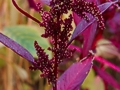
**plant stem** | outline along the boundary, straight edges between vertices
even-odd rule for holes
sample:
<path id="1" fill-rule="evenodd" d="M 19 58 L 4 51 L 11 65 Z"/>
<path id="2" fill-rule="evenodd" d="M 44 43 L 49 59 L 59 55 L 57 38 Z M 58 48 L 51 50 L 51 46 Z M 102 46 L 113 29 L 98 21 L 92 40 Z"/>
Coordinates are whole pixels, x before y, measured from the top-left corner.
<path id="1" fill-rule="evenodd" d="M 57 67 L 58 67 L 56 55 L 55 53 L 55 63 L 54 70 L 55 76 L 55 80 L 57 80 Z M 57 90 L 57 81 L 55 81 L 54 86 L 54 90 Z"/>
<path id="2" fill-rule="evenodd" d="M 53 90 L 57 90 L 57 69 L 58 65 L 57 62 L 57 54 L 55 50 L 55 63 L 54 67 L 55 79 L 56 80 L 53 87 L 54 87 Z M 56 34 L 54 39 L 55 41 L 55 47 L 57 50 L 57 35 Z"/>

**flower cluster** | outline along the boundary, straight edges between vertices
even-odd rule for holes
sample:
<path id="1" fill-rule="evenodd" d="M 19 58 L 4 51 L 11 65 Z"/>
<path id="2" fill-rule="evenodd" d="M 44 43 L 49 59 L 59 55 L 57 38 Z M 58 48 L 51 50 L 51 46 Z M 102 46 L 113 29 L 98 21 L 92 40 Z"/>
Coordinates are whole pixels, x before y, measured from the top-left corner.
<path id="1" fill-rule="evenodd" d="M 104 25 L 104 21 L 100 11 L 99 12 L 99 8 L 92 2 L 88 2 L 84 0 L 74 0 L 74 2 L 72 4 L 72 11 L 74 11 L 77 15 L 82 17 L 87 21 L 89 21 L 89 18 L 87 17 L 87 13 L 89 13 L 93 15 L 96 19 L 98 23 L 98 28 L 101 30 L 103 30 L 105 26 Z"/>
<path id="2" fill-rule="evenodd" d="M 98 23 L 98 28 L 101 30 L 103 30 L 105 26 L 104 25 L 104 21 L 101 13 L 98 7 L 92 2 L 88 2 L 84 0 L 66 0 L 68 1 L 64 0 L 52 0 L 50 6 L 51 4 L 52 10 L 51 8 L 52 15 L 57 16 L 58 16 L 64 13 L 68 13 L 68 10 L 70 10 L 74 12 L 79 16 L 83 18 L 87 21 L 89 21 L 89 18 L 87 17 L 87 13 L 89 13 L 93 15 L 96 19 Z"/>
<path id="3" fill-rule="evenodd" d="M 102 15 L 101 15 L 99 10 L 95 4 L 93 3 L 87 2 L 83 0 L 52 0 L 50 3 L 50 4 L 51 7 L 49 11 L 43 11 L 42 6 L 39 4 L 37 4 L 37 6 L 42 18 L 42 22 L 39 23 L 40 26 L 45 27 L 45 33 L 41 35 L 43 36 L 41 37 L 48 38 L 50 37 L 52 40 L 52 47 L 49 47 L 48 50 L 52 51 L 53 55 L 53 58 L 50 60 L 42 48 L 38 45 L 37 41 L 35 41 L 34 45 L 36 49 L 38 58 L 38 60 L 35 60 L 33 64 L 30 68 L 30 69 L 34 70 L 39 69 L 42 73 L 41 77 L 42 76 L 48 78 L 49 84 L 50 82 L 53 84 L 55 83 L 57 78 L 57 74 L 55 74 L 59 71 L 57 70 L 58 66 L 63 60 L 64 59 L 72 57 L 72 55 L 74 51 L 74 49 L 72 50 L 70 50 L 66 47 L 69 45 L 67 45 L 70 35 L 71 37 L 70 30 L 71 32 L 73 28 L 72 25 L 72 14 L 70 14 L 68 18 L 63 19 L 62 16 L 63 14 L 67 14 L 69 10 L 74 11 L 77 15 L 82 17 L 87 21 L 89 21 L 89 18 L 87 17 L 87 13 L 89 13 L 93 15 L 96 19 L 98 22 L 98 27 L 102 29 L 102 30 L 104 29 L 104 25 Z"/>
<path id="4" fill-rule="evenodd" d="M 46 38 L 51 37 L 53 46 L 48 48 L 48 50 L 52 51 L 54 56 L 51 60 L 48 59 L 48 55 L 45 54 L 44 50 L 40 47 L 36 41 L 35 42 L 34 46 L 35 46 L 37 52 L 38 58 L 39 59 L 34 61 L 36 62 L 29 68 L 33 70 L 39 69 L 44 74 L 40 75 L 49 79 L 47 80 L 52 83 L 55 83 L 56 81 L 56 77 L 55 72 L 56 74 L 56 68 L 58 67 L 58 63 L 59 64 L 64 60 L 62 59 L 70 58 L 72 55 L 74 51 L 75 50 L 71 50 L 67 49 L 67 43 L 70 36 L 71 35 L 70 32 L 73 28 L 72 27 L 72 15 L 69 15 L 69 17 L 65 19 L 62 19 L 61 17 L 61 13 L 59 16 L 54 14 L 55 15 L 51 14 L 54 12 L 52 11 L 56 12 L 52 7 L 51 9 L 48 13 L 48 11 L 43 11 L 45 12 L 39 11 L 41 12 L 42 22 L 38 23 L 41 25 L 39 26 L 45 27 L 45 32 L 46 33 L 42 34 L 42 37 Z M 38 8 L 41 10 L 43 9 Z M 40 4 L 39 7 L 41 7 Z M 62 14 L 64 13 L 63 11 Z"/>
<path id="5" fill-rule="evenodd" d="M 53 67 L 48 58 L 48 54 L 47 56 L 46 54 L 42 48 L 38 45 L 37 41 L 35 41 L 34 45 L 36 49 L 38 58 L 38 60 L 35 60 L 35 61 L 32 66 L 30 66 L 31 71 L 32 70 L 36 70 L 37 69 L 41 70 L 42 74 L 40 75 L 43 77 L 47 77 L 49 82 L 54 82 L 54 78 L 56 78 L 51 76 L 55 76 L 53 72 L 52 74 L 53 68 Z"/>
<path id="6" fill-rule="evenodd" d="M 93 2 L 89 2 L 86 0 L 40 0 L 50 6 L 50 7 L 49 11 L 45 11 L 42 6 L 41 3 L 35 4 L 34 0 L 28 0 L 29 2 L 29 6 L 37 11 L 41 14 L 42 21 L 39 20 L 29 14 L 25 11 L 24 11 L 20 8 L 18 6 L 15 1 L 16 0 L 12 0 L 13 3 L 16 8 L 23 14 L 30 18 L 36 22 L 42 27 L 44 27 L 45 31 L 40 37 L 47 38 L 51 41 L 51 46 L 47 48 L 48 50 L 52 52 L 53 57 L 50 59 L 49 57 L 41 46 L 39 46 L 37 41 L 34 42 L 34 46 L 36 50 L 38 58 L 36 60 L 31 54 L 31 53 L 22 46 L 13 40 L 6 36 L 1 33 L 0 34 L 0 42 L 27 60 L 32 64 L 30 67 L 31 70 L 39 70 L 42 72 L 41 77 L 47 78 L 49 83 L 52 83 L 53 87 L 53 90 L 69 90 L 67 89 L 74 90 L 78 90 L 80 85 L 82 84 L 92 66 L 95 71 L 100 77 L 104 79 L 105 83 L 105 87 L 106 89 L 108 84 L 109 84 L 114 87 L 120 89 L 120 84 L 116 82 L 117 81 L 104 71 L 102 69 L 104 68 L 104 64 L 105 64 L 114 70 L 120 72 L 120 68 L 112 63 L 104 59 L 104 58 L 113 59 L 120 59 L 120 51 L 119 53 L 120 45 L 120 38 L 119 40 L 120 32 L 119 27 L 120 27 L 119 23 L 120 11 L 118 10 L 119 6 L 119 0 L 111 1 L 107 2 L 106 1 L 107 0 L 100 0 L 101 3 L 106 2 L 107 3 L 102 4 L 97 7 Z M 72 57 L 75 50 L 73 49 L 74 47 L 77 51 L 81 53 L 80 61 L 77 62 L 70 66 L 61 76 L 57 81 L 58 68 L 59 64 L 65 60 L 63 59 L 68 59 Z M 79 41 L 83 40 L 84 38 L 84 42 L 81 42 L 81 43 L 83 47 L 81 50 L 78 46 L 70 45 L 73 40 L 81 34 L 83 35 L 83 39 L 78 39 Z M 104 25 L 103 20 L 104 22 L 102 15 L 101 15 L 104 11 L 104 15 L 105 21 L 108 26 L 107 30 L 108 31 L 103 34 Z M 73 27 L 72 26 L 72 21 L 75 21 L 76 26 L 77 26 L 72 35 L 71 39 L 69 40 Z M 95 60 L 100 61 L 100 69 L 96 66 L 92 64 L 94 58 Z M 98 24 L 98 28 L 99 30 L 96 34 L 96 28 Z M 65 14 L 69 15 L 68 16 L 63 18 L 64 13 Z M 89 49 L 91 49 L 95 50 L 96 55 L 92 50 Z M 73 15 L 68 12 L 74 12 Z M 105 39 L 104 36 L 107 37 L 108 40 Z M 80 17 L 84 19 L 82 19 L 78 18 Z M 110 34 L 112 35 L 108 35 L 108 33 Z M 109 11 L 105 12 L 107 10 Z M 92 0 L 95 1 L 97 0 Z M 109 41 L 111 40 L 112 42 Z"/>
<path id="7" fill-rule="evenodd" d="M 33 70 L 39 69 L 43 74 L 40 76 L 48 78 L 48 82 L 50 82 L 55 83 L 56 79 L 54 71 L 55 67 L 55 62 L 58 62 L 56 63 L 57 65 L 61 63 L 63 59 L 70 58 L 72 55 L 74 51 L 75 50 L 68 50 L 67 47 L 67 43 L 70 36 L 71 35 L 70 32 L 72 29 L 72 24 L 71 26 L 72 21 L 72 17 L 70 14 L 69 18 L 62 20 L 61 18 L 60 20 L 56 22 L 52 17 L 49 12 L 46 12 L 46 11 L 42 13 L 42 16 L 43 22 L 40 23 L 40 25 L 45 27 L 45 33 L 41 36 L 46 38 L 48 37 L 52 37 L 52 44 L 53 44 L 52 48 L 50 47 L 47 49 L 53 52 L 54 56 L 51 60 L 49 60 L 48 55 L 46 55 L 43 49 L 38 45 L 37 41 L 35 41 L 34 45 L 36 49 L 38 58 L 39 59 L 34 61 L 36 62 L 29 68 Z"/>

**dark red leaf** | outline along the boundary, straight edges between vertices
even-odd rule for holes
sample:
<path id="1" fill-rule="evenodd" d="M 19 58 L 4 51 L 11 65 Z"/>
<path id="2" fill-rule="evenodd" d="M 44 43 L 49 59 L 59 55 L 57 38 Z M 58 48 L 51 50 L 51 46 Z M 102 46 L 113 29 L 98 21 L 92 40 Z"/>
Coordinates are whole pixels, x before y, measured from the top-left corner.
<path id="1" fill-rule="evenodd" d="M 120 89 L 120 84 L 111 76 L 106 72 L 99 68 L 95 66 L 93 66 L 94 69 L 101 78 L 107 83 L 116 88 Z"/>
<path id="2" fill-rule="evenodd" d="M 0 34 L 0 42 L 2 43 L 6 46 L 11 49 L 18 54 L 29 61 L 30 62 L 32 63 L 34 60 L 33 56 L 23 47 L 17 43 L 6 36 L 1 33 Z"/>
<path id="3" fill-rule="evenodd" d="M 97 22 L 95 22 L 89 26 L 90 27 L 86 29 L 83 33 L 84 40 L 82 53 L 82 57 L 85 57 L 88 53 L 91 48 L 93 41 L 94 40 L 97 27 Z"/>
<path id="4" fill-rule="evenodd" d="M 92 66 L 93 57 L 90 57 L 88 58 L 82 62 L 77 62 L 71 65 L 61 76 L 58 80 L 57 83 L 57 90 L 77 90 L 83 82 Z"/>
<path id="5" fill-rule="evenodd" d="M 117 12 L 112 19 L 111 19 L 107 21 L 107 25 L 109 26 L 109 30 L 114 33 L 118 32 L 119 31 L 120 23 L 119 24 L 120 20 L 120 12 Z"/>
<path id="6" fill-rule="evenodd" d="M 101 39 L 103 38 L 103 30 L 99 30 L 96 35 L 93 42 L 92 47 L 92 49 L 95 49 L 96 47 L 97 42 Z"/>

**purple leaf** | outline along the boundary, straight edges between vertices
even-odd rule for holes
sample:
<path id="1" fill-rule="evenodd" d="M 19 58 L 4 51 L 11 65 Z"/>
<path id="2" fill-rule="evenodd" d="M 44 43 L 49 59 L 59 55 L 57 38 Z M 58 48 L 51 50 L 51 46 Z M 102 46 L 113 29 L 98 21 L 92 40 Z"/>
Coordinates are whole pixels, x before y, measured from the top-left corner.
<path id="1" fill-rule="evenodd" d="M 88 28 L 83 32 L 84 40 L 82 53 L 82 57 L 85 57 L 88 53 L 91 48 L 95 35 L 97 27 L 97 22 L 94 22 L 93 24 L 88 27 L 90 28 Z"/>
<path id="2" fill-rule="evenodd" d="M 120 12 L 117 12 L 112 19 L 111 19 L 107 21 L 107 25 L 109 26 L 109 30 L 114 33 L 119 31 L 120 23 L 119 24 L 120 20 Z"/>
<path id="3" fill-rule="evenodd" d="M 95 20 L 95 18 L 93 18 L 93 16 L 89 14 L 88 16 L 90 20 L 89 22 L 86 22 L 86 20 L 82 19 L 79 23 L 75 29 L 69 42 L 68 41 L 68 45 L 80 34 L 85 30 L 86 30 L 86 28 L 92 24 Z M 109 2 L 105 3 L 101 5 L 98 6 L 99 10 L 100 8 L 101 13 L 102 13 L 108 9 L 112 4 L 117 3 L 115 2 Z M 75 18 L 75 17 L 74 16 L 74 18 Z"/>
<path id="4" fill-rule="evenodd" d="M 117 66 L 113 64 L 102 58 L 98 56 L 95 56 L 95 60 L 96 60 L 104 64 L 105 64 L 111 68 L 119 72 L 120 72 L 120 67 Z"/>
<path id="5" fill-rule="evenodd" d="M 58 80 L 57 83 L 57 90 L 77 90 L 79 87 L 83 82 L 87 75 L 89 71 L 92 66 L 93 57 L 90 57 L 88 58 L 82 62 L 78 62 L 71 65 L 61 76 Z"/>
<path id="6" fill-rule="evenodd" d="M 35 0 L 28 0 L 29 6 L 31 8 L 36 9 L 34 10 L 38 11 L 38 9 L 35 2 L 33 1 Z"/>
<path id="7" fill-rule="evenodd" d="M 78 84 L 78 87 L 77 85 L 75 89 L 72 90 L 80 90 L 80 86 Z"/>
<path id="8" fill-rule="evenodd" d="M 33 63 L 34 59 L 32 55 L 24 48 L 20 45 L 6 36 L 1 33 L 0 34 L 0 42 L 2 43 L 6 46 L 11 49 L 18 54 L 32 63 Z"/>
<path id="9" fill-rule="evenodd" d="M 93 68 L 104 81 L 114 87 L 120 89 L 120 85 L 114 78 L 104 71 L 95 66 L 93 66 Z"/>

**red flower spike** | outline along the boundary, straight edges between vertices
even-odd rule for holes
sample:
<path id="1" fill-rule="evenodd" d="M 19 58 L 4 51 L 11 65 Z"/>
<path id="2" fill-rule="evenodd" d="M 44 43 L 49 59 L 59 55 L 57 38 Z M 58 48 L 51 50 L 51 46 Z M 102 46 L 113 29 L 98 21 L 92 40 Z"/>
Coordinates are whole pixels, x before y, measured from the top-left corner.
<path id="1" fill-rule="evenodd" d="M 40 22 L 22 10 L 18 7 L 14 1 L 15 0 L 11 0 L 13 1 L 13 3 L 20 12 L 32 19 L 38 23 L 39 23 L 39 25 L 45 28 L 45 33 L 41 35 L 43 36 L 41 37 L 48 38 L 50 37 L 52 40 L 52 48 L 48 47 L 50 48 L 47 49 L 53 52 L 53 57 L 50 61 L 48 57 L 48 55 L 44 52 L 44 48 L 43 50 L 38 44 L 37 41 L 35 41 L 34 46 L 37 52 L 38 59 L 36 60 L 34 60 L 33 64 L 30 68 L 30 69 L 35 70 L 37 69 L 41 71 L 42 72 L 41 76 L 47 78 L 49 83 L 51 83 L 55 86 L 53 87 L 56 88 L 56 81 L 57 77 L 58 69 L 57 71 L 58 66 L 63 60 L 64 59 L 71 58 L 75 50 L 70 50 L 66 47 L 68 47 L 68 42 L 69 38 L 71 35 L 70 31 L 73 29 L 72 24 L 72 15 L 71 15 L 67 18 L 63 19 L 61 18 L 63 14 L 66 14 L 70 10 L 74 11 L 75 13 L 82 17 L 87 21 L 89 21 L 89 19 L 87 13 L 89 13 L 93 15 L 96 19 L 98 23 L 98 27 L 102 29 L 103 31 L 104 26 L 103 19 L 99 10 L 95 4 L 90 2 L 87 2 L 83 0 L 51 0 L 50 5 L 51 7 L 49 11 L 43 11 L 42 5 L 39 3 L 36 5 L 42 18 L 42 22 Z M 57 89 L 53 89 L 55 90 Z"/>
<path id="2" fill-rule="evenodd" d="M 52 0 L 50 6 L 52 6 L 51 12 L 54 17 L 55 15 L 55 17 L 60 15 L 64 13 L 68 13 L 68 9 L 69 11 L 71 9 L 71 5 L 69 4 L 71 4 L 73 0 Z"/>
<path id="3" fill-rule="evenodd" d="M 68 13 L 68 10 L 72 10 L 80 16 L 84 18 L 87 21 L 89 21 L 89 18 L 87 17 L 87 13 L 89 13 L 93 15 L 96 19 L 99 25 L 98 25 L 102 30 L 103 28 L 104 24 L 103 23 L 103 19 L 98 8 L 97 7 L 94 3 L 87 2 L 82 0 L 74 0 L 74 2 L 71 0 L 52 0 L 50 4 L 51 8 L 50 11 L 42 11 L 42 8 L 40 4 L 38 4 L 38 8 L 40 9 L 41 16 L 43 21 L 39 23 L 41 25 L 39 26 L 45 27 L 45 33 L 41 36 L 46 38 L 51 37 L 52 39 L 52 44 L 53 44 L 52 48 L 48 48 L 48 50 L 52 51 L 54 55 L 53 59 L 49 60 L 47 55 L 45 53 L 43 49 L 35 42 L 35 47 L 37 52 L 38 58 L 38 59 L 35 63 L 32 68 L 35 70 L 36 69 L 37 69 L 41 70 L 43 74 L 40 76 L 45 77 L 49 79 L 47 80 L 53 84 L 55 84 L 56 80 L 56 75 L 58 64 L 59 64 L 65 59 L 72 57 L 73 53 L 76 50 L 71 50 L 67 49 L 67 46 L 68 40 L 71 34 L 70 32 L 73 28 L 71 24 L 72 24 L 72 15 L 71 15 L 67 18 L 63 20 L 61 17 L 64 14 Z M 103 26 L 101 26 L 102 24 Z M 43 68 L 44 66 L 44 70 Z"/>
<path id="4" fill-rule="evenodd" d="M 50 61 L 48 57 L 48 56 L 44 51 L 38 44 L 36 40 L 34 44 L 34 45 L 37 52 L 38 59 L 36 60 L 34 60 L 33 56 L 24 48 L 20 45 L 14 41 L 4 35 L 0 33 L 0 42 L 2 43 L 11 49 L 15 52 L 23 57 L 32 63 L 32 65 L 30 68 L 30 69 L 35 70 L 39 70 L 42 72 L 41 76 L 47 78 L 49 83 L 52 83 L 53 85 L 53 90 L 57 90 L 57 87 L 60 87 L 59 89 L 62 90 L 61 88 L 63 88 L 63 90 L 77 90 L 87 75 L 92 65 L 92 63 L 93 57 L 87 58 L 92 55 L 90 54 L 85 54 L 85 58 L 82 59 L 82 63 L 80 64 L 79 62 L 75 64 L 66 71 L 63 75 L 57 82 L 57 78 L 58 68 L 59 64 L 61 63 L 63 59 L 67 59 L 71 57 L 74 51 L 75 50 L 70 50 L 67 48 L 71 42 L 73 40 L 90 25 L 95 21 L 95 19 L 91 17 L 91 15 L 96 18 L 97 24 L 98 24 L 98 28 L 102 30 L 104 29 L 104 25 L 103 20 L 101 13 L 102 13 L 107 10 L 110 6 L 116 3 L 118 3 L 118 0 L 117 0 L 113 2 L 112 1 L 101 5 L 97 7 L 94 3 L 83 1 L 85 0 L 45 0 L 48 2 L 45 4 L 49 4 L 50 2 L 51 9 L 50 7 L 50 11 L 43 11 L 42 6 L 39 4 L 37 4 L 37 8 L 39 9 L 39 13 L 41 13 L 42 19 L 43 21 L 41 22 L 24 11 L 20 8 L 18 6 L 15 1 L 16 0 L 12 0 L 13 5 L 23 14 L 29 18 L 30 18 L 41 25 L 41 26 L 45 27 L 45 32 L 42 36 L 48 38 L 46 37 L 50 37 L 52 40 L 52 44 L 53 44 L 51 48 L 49 46 L 48 50 L 52 51 L 53 55 L 53 57 Z M 76 29 L 75 30 L 71 39 L 68 44 L 68 39 L 70 36 L 71 35 L 70 32 L 72 29 L 72 24 L 71 26 L 72 20 L 72 15 L 71 15 L 67 18 L 63 19 L 62 16 L 64 14 L 68 13 L 69 9 L 71 11 L 73 11 L 78 15 L 84 18 L 85 20 L 82 19 L 80 23 L 78 24 Z M 118 67 L 115 67 L 115 66 L 111 64 L 106 62 L 108 66 L 112 67 L 114 69 L 119 71 Z M 110 77 L 109 77 L 114 83 L 109 83 L 112 84 L 116 87 L 120 88 L 120 85 L 115 83 L 114 80 Z M 103 71 L 104 75 L 102 73 L 98 72 L 101 76 L 109 82 L 109 79 L 105 77 L 105 73 Z M 88 46 L 86 52 L 88 52 L 88 49 L 91 48 L 91 44 L 89 44 L 89 48 Z M 76 64 L 78 68 L 80 66 L 81 71 L 76 69 Z M 92 37 L 91 34 L 90 40 L 92 42 L 94 34 Z M 88 37 L 86 40 L 87 41 L 86 45 L 87 45 L 89 41 Z M 73 73 L 75 70 L 75 73 L 70 74 L 72 69 Z M 82 76 L 80 81 L 78 78 L 80 76 Z M 73 74 L 75 78 L 72 81 Z M 90 22 L 85 22 L 88 21 L 89 21 L 90 18 Z M 32 7 L 36 6 L 32 4 L 33 5 Z M 106 76 L 109 76 L 109 75 L 106 74 Z M 41 1 L 45 2 L 44 0 Z M 70 76 L 70 77 L 67 76 L 71 75 Z M 77 72 L 77 77 L 76 75 Z M 71 78 L 71 83 L 70 81 Z M 67 79 L 67 84 L 66 82 Z M 63 84 L 64 82 L 64 86 Z"/>
<path id="5" fill-rule="evenodd" d="M 48 82 L 50 83 L 50 82 L 54 83 L 56 80 L 55 78 L 54 80 L 54 76 L 55 76 L 53 72 L 51 71 L 53 71 L 53 67 L 50 62 L 48 58 L 48 54 L 47 56 L 46 54 L 42 48 L 38 45 L 37 41 L 35 41 L 34 45 L 36 49 L 38 58 L 38 60 L 35 60 L 33 65 L 31 66 L 30 67 L 31 70 L 37 70 L 37 69 L 41 71 L 42 72 L 41 76 L 44 77 L 48 78 Z"/>

